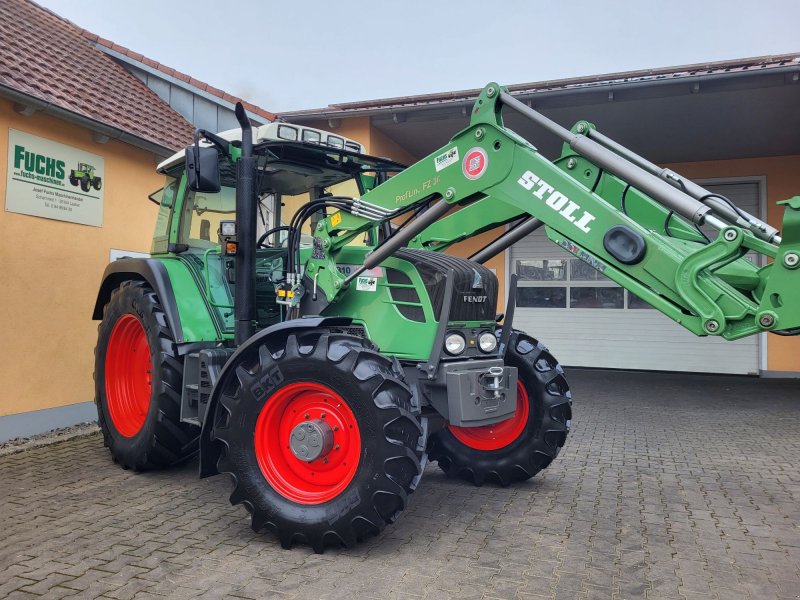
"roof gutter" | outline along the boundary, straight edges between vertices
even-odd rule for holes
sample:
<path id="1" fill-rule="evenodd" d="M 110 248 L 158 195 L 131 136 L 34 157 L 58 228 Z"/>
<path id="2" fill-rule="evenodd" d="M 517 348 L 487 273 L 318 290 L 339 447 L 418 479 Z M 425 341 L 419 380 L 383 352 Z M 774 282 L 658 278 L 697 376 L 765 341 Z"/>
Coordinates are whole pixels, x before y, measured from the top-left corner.
<path id="1" fill-rule="evenodd" d="M 22 92 L 0 83 L 0 95 L 16 103 L 32 108 L 37 112 L 41 112 L 86 128 L 109 139 L 117 140 L 155 154 L 159 157 L 164 158 L 172 155 L 175 150 L 132 134 L 116 127 L 111 126 L 79 114 L 52 103 Z"/>
<path id="2" fill-rule="evenodd" d="M 774 75 L 790 73 L 800 73 L 800 64 L 723 73 L 702 73 L 670 77 L 668 74 L 653 76 L 659 78 L 645 79 L 635 81 L 611 80 L 573 84 L 559 88 L 550 88 L 538 89 L 534 87 L 524 90 L 519 85 L 508 86 L 512 96 L 522 100 L 538 97 L 553 97 L 569 95 L 581 95 L 606 91 L 617 91 L 693 83 L 703 83 L 745 78 L 760 75 Z M 470 96 L 424 100 L 425 96 L 397 99 L 408 103 L 382 106 L 366 106 L 362 108 L 334 108 L 278 113 L 278 117 L 294 123 L 301 123 L 308 120 L 337 119 L 361 116 L 374 116 L 430 109 L 472 107 L 480 90 L 465 92 Z M 686 93 L 694 93 L 688 87 Z"/>

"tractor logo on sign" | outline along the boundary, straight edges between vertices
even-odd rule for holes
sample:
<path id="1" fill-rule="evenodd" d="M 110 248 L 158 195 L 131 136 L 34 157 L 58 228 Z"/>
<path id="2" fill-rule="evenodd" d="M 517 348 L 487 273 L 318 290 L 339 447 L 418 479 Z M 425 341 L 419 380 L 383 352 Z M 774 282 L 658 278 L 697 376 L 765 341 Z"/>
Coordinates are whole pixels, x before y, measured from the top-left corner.
<path id="1" fill-rule="evenodd" d="M 467 152 L 462 164 L 462 170 L 465 177 L 471 180 L 476 180 L 483 176 L 488 165 L 488 155 L 481 147 L 474 147 Z"/>

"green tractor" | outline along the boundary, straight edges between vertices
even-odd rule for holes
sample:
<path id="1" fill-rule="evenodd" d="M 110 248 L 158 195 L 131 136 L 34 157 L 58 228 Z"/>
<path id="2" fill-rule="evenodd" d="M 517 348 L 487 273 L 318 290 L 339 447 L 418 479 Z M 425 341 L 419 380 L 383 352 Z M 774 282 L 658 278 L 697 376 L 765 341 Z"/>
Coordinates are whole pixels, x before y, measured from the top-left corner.
<path id="1" fill-rule="evenodd" d="M 70 171 L 69 180 L 72 186 L 76 186 L 80 185 L 82 191 L 87 192 L 93 188 L 98 191 L 101 189 L 102 183 L 102 178 L 95 175 L 95 167 L 85 163 L 79 163 L 78 168 Z"/>
<path id="2" fill-rule="evenodd" d="M 328 544 L 351 546 L 394 521 L 406 506 L 429 459 L 455 478 L 506 485 L 533 477 L 557 457 L 572 426 L 571 394 L 561 366 L 534 334 L 513 329 L 517 277 L 510 277 L 504 310 L 497 311 L 498 278 L 482 264 L 540 226 L 551 240 L 693 332 L 731 339 L 769 331 L 791 336 L 800 332 L 796 270 L 800 261 L 800 197 L 787 201 L 783 235 L 718 195 L 625 149 L 582 120 L 569 131 L 513 98 L 504 88 L 491 83 L 479 95 L 468 126 L 438 151 L 409 167 L 365 154 L 360 144 L 326 132 L 277 122 L 253 129 L 240 104 L 235 111 L 242 129 L 220 134 L 197 130 L 194 144 L 158 166 L 167 183 L 152 199 L 160 205 L 150 259 L 121 259 L 107 266 L 93 314 L 100 321 L 95 373 L 98 419 L 111 456 L 125 468 L 141 470 L 171 466 L 199 453 L 200 477 L 226 472 L 234 483 L 230 501 L 248 509 L 254 530 L 272 530 L 285 548 L 299 541 L 320 552 Z M 515 111 L 564 140 L 562 155 L 555 162 L 542 157 L 531 144 L 503 126 L 502 109 Z M 444 253 L 453 243 L 507 224 L 499 237 L 467 259 Z M 744 256 L 754 251 L 774 260 L 759 269 Z M 281 226 L 282 202 L 300 206 Z"/>

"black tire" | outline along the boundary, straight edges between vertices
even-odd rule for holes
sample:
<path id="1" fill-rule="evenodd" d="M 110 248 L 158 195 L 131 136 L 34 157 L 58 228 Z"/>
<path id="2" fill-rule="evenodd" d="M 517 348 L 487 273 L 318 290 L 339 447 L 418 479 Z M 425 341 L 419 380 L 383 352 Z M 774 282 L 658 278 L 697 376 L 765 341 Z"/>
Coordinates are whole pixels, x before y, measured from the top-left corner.
<path id="1" fill-rule="evenodd" d="M 90 180 L 87 175 L 80 179 L 80 186 L 82 190 L 82 191 L 87 192 L 90 190 L 91 184 Z"/>
<path id="2" fill-rule="evenodd" d="M 212 437 L 222 444 L 218 470 L 231 476 L 233 488 L 230 500 L 233 505 L 243 504 L 252 516 L 251 525 L 254 532 L 267 528 L 276 534 L 284 548 L 289 548 L 296 542 L 307 543 L 318 553 L 330 544 L 351 547 L 366 536 L 377 534 L 404 509 L 421 476 L 425 442 L 420 424 L 412 412 L 411 393 L 397 364 L 376 351 L 369 341 L 356 337 L 313 330 L 289 334 L 285 339 L 271 339 L 239 357 L 239 363 L 225 369 L 231 375 L 221 382 L 221 394 Z M 261 411 L 289 385 L 302 385 L 310 382 L 326 386 L 344 398 L 357 421 L 361 442 L 358 467 L 349 484 L 332 498 L 316 504 L 301 504 L 278 492 L 270 483 L 258 463 L 254 430 Z"/>
<path id="3" fill-rule="evenodd" d="M 77 186 L 79 185 L 79 181 L 75 176 L 71 174 L 69 177 L 69 181 L 72 186 Z"/>
<path id="4" fill-rule="evenodd" d="M 445 427 L 431 436 L 428 447 L 430 460 L 437 461 L 439 466 L 448 476 L 462 478 L 479 486 L 489 479 L 505 486 L 513 482 L 527 480 L 549 466 L 556 457 L 564 444 L 571 425 L 571 395 L 561 367 L 545 346 L 523 332 L 515 331 L 511 333 L 505 363 L 518 368 L 519 377 L 527 392 L 529 404 L 529 416 L 521 434 L 510 444 L 495 450 L 478 450 L 461 442 Z"/>
<path id="5" fill-rule="evenodd" d="M 95 177 L 92 181 L 92 186 L 95 190 L 99 191 L 101 189 L 102 185 L 102 181 L 100 177 Z"/>
<path id="6" fill-rule="evenodd" d="M 104 439 L 114 460 L 125 468 L 139 471 L 170 466 L 182 462 L 196 453 L 200 429 L 180 422 L 180 408 L 183 371 L 183 358 L 177 355 L 174 338 L 156 294 L 144 281 L 126 281 L 113 291 L 103 311 L 103 319 L 98 328 L 98 343 L 95 350 L 95 400 L 98 412 L 98 420 Z M 144 330 L 151 357 L 151 393 L 144 422 L 140 430 L 132 436 L 122 435 L 110 415 L 106 384 L 107 351 L 114 326 L 126 315 L 134 315 Z"/>

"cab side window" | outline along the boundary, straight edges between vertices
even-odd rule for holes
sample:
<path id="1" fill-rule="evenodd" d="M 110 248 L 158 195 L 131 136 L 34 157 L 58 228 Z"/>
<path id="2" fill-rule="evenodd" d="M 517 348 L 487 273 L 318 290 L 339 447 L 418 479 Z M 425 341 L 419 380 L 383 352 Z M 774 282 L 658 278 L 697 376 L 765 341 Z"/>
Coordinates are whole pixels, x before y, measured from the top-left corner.
<path id="1" fill-rule="evenodd" d="M 180 180 L 176 178 L 168 176 L 166 180 L 165 185 L 162 189 L 150 195 L 151 200 L 158 203 L 159 207 L 158 212 L 151 250 L 153 254 L 168 252 L 169 233 L 172 211 L 179 188 Z"/>

